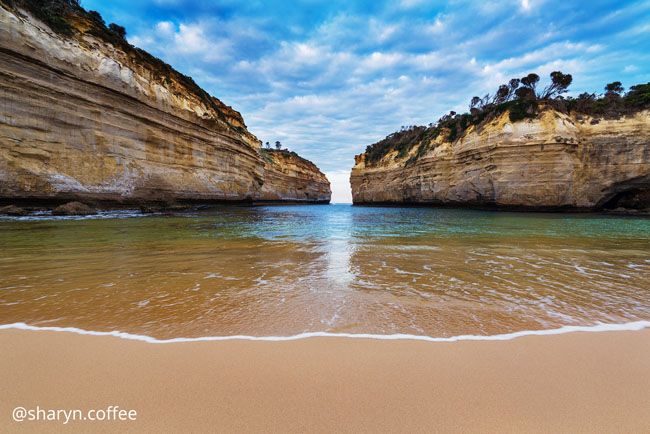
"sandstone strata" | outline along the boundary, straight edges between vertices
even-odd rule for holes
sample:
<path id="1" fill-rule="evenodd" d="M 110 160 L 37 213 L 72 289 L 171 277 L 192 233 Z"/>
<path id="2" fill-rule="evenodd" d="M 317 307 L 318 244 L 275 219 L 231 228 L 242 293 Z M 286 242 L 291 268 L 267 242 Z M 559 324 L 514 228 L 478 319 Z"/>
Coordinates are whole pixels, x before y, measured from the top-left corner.
<path id="1" fill-rule="evenodd" d="M 265 180 L 259 200 L 264 201 L 288 201 L 301 202 L 310 201 L 322 203 L 330 202 L 331 193 L 329 181 L 314 164 L 292 153 L 284 151 L 264 151 L 265 163 Z"/>
<path id="2" fill-rule="evenodd" d="M 78 202 L 70 202 L 56 207 L 52 212 L 53 215 L 60 216 L 85 215 L 89 215 L 96 214 L 96 212 L 88 206 L 82 203 Z"/>
<path id="3" fill-rule="evenodd" d="M 456 205 L 542 208 L 594 209 L 631 205 L 639 209 L 650 207 L 649 195 L 650 187 L 650 112 L 644 111 L 617 120 L 597 119 L 567 115 L 553 110 L 545 110 L 536 119 L 510 122 L 507 112 L 489 124 L 470 128 L 463 137 L 453 143 L 445 142 L 440 135 L 429 151 L 414 162 L 407 164 L 406 160 L 417 153 L 417 146 L 404 158 L 398 160 L 396 151 L 385 156 L 376 164 L 366 166 L 366 154 L 355 156 L 356 163 L 351 174 L 351 182 L 354 204 L 386 203 L 443 204 Z"/>
<path id="4" fill-rule="evenodd" d="M 265 162 L 260 153 L 258 139 L 248 131 L 240 114 L 215 98 L 211 98 L 186 78 L 175 72 L 157 70 L 152 62 L 133 51 L 128 52 L 83 31 L 92 24 L 77 16 L 70 20 L 76 29 L 73 36 L 66 37 L 56 33 L 24 11 L 17 13 L 0 4 L 0 200 L 108 201 L 125 203 L 147 201 L 254 201 L 273 192 L 265 183 Z M 308 172 L 294 179 L 289 174 L 279 183 L 276 171 L 271 169 L 271 183 L 280 189 L 275 196 L 281 200 L 286 190 L 310 190 Z M 323 182 L 319 171 L 311 174 L 318 185 Z"/>

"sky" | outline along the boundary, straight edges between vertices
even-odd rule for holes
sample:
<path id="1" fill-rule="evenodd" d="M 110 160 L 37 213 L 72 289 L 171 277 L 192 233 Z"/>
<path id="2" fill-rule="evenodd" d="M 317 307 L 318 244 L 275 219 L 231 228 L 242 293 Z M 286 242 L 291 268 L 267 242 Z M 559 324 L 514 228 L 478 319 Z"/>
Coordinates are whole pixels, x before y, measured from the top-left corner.
<path id="1" fill-rule="evenodd" d="M 564 0 L 456 1 L 395 0 L 391 1 L 317 0 L 292 1 L 188 0 L 80 0 L 83 8 L 99 11 L 107 23 L 114 22 L 127 28 L 127 41 L 159 57 L 184 74 L 190 75 L 208 92 L 242 113 L 249 130 L 264 142 L 282 141 L 283 146 L 314 162 L 331 180 L 333 193 L 332 202 L 351 202 L 349 175 L 356 154 L 403 126 L 429 124 L 450 111 L 467 112 L 470 98 L 495 92 L 499 85 L 534 71 L 542 77 L 540 87 L 548 83 L 550 72 L 557 70 L 574 75 L 569 96 L 585 92 L 602 93 L 605 84 L 620 80 L 626 89 L 631 85 L 650 82 L 650 1 L 568 1 Z"/>

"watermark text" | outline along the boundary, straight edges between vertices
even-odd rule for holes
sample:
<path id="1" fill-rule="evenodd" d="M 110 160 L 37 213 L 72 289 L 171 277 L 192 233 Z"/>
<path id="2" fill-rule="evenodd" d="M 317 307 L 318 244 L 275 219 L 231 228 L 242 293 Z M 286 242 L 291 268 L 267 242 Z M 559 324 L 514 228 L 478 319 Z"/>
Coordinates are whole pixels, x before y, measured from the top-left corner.
<path id="1" fill-rule="evenodd" d="M 48 409 L 39 407 L 29 408 L 19 406 L 13 409 L 12 416 L 15 422 L 34 421 L 55 421 L 60 422 L 65 425 L 72 421 L 135 421 L 137 417 L 137 412 L 133 409 L 122 409 L 118 406 L 109 406 L 105 408 L 85 410 L 77 409 Z"/>

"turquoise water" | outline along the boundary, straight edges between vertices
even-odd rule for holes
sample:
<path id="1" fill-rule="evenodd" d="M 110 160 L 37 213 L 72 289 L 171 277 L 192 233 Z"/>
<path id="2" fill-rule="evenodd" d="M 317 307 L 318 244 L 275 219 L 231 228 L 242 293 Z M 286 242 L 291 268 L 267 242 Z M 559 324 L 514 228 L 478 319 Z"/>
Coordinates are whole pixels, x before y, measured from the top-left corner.
<path id="1" fill-rule="evenodd" d="M 311 206 L 228 207 L 169 215 L 138 216 L 134 213 L 106 213 L 95 218 L 55 218 L 48 216 L 0 219 L 0 324 L 19 322 L 41 326 L 68 326 L 100 331 L 116 330 L 160 338 L 237 335 L 286 336 L 306 332 L 409 334 L 443 337 L 465 334 L 486 335 L 578 325 L 650 320 L 650 220 L 646 218 L 575 214 L 545 214 L 425 208 L 357 207 L 345 205 Z"/>

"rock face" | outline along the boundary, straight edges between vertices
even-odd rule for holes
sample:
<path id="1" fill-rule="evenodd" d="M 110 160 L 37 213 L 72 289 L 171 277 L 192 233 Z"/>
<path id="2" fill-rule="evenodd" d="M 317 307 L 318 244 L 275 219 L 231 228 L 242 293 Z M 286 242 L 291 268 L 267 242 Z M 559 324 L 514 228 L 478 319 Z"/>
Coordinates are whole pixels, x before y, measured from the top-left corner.
<path id="1" fill-rule="evenodd" d="M 248 131 L 240 114 L 204 92 L 189 79 L 176 72 L 155 67 L 163 63 L 138 50 L 124 50 L 85 31 L 94 24 L 79 15 L 68 20 L 78 30 L 68 38 L 56 33 L 24 11 L 15 12 L 0 2 L 0 200 L 109 201 L 123 203 L 149 201 L 253 201 L 270 192 L 265 186 L 265 163 L 260 153 L 258 139 Z M 305 176 L 299 176 L 294 190 L 304 190 Z M 291 187 L 285 184 L 276 197 L 282 198 Z M 273 169 L 270 175 L 272 185 L 278 179 Z M 294 180 L 287 174 L 283 183 L 289 184 Z M 320 179 L 321 174 L 314 172 L 313 177 Z"/>
<path id="2" fill-rule="evenodd" d="M 325 176 L 313 163 L 286 151 L 270 151 L 266 150 L 262 152 L 265 159 L 265 180 L 259 200 L 264 201 L 284 201 L 329 203 L 331 196 L 330 184 Z"/>
<path id="3" fill-rule="evenodd" d="M 406 160 L 417 152 L 417 146 L 404 159 L 396 159 L 397 151 L 386 155 L 376 165 L 366 166 L 366 154 L 357 155 L 351 174 L 353 202 L 357 204 L 390 203 L 439 204 L 506 207 L 591 209 L 610 208 L 632 204 L 639 209 L 650 208 L 650 112 L 646 110 L 618 120 L 595 119 L 568 115 L 549 109 L 542 112 L 536 119 L 510 122 L 507 112 L 492 122 L 477 129 L 473 127 L 460 139 L 451 144 L 441 140 L 415 162 L 406 165 Z"/>
<path id="4" fill-rule="evenodd" d="M 13 205 L 7 205 L 9 206 L 1 207 L 0 210 L 0 215 L 17 216 L 24 216 L 29 215 L 27 211 L 19 207 L 17 207 Z"/>
<path id="5" fill-rule="evenodd" d="M 84 215 L 92 215 L 96 212 L 86 205 L 82 203 L 78 202 L 70 202 L 59 206 L 52 211 L 52 214 L 58 216 Z"/>

